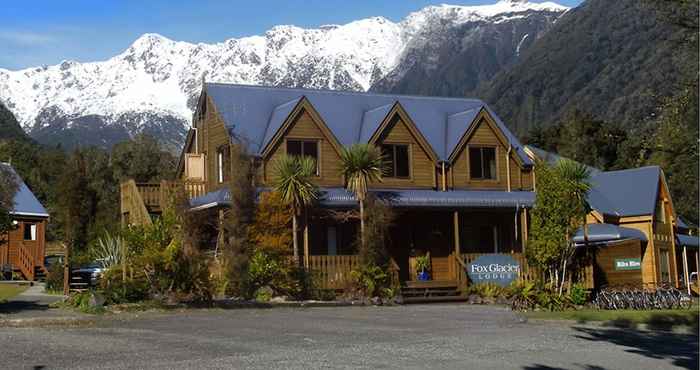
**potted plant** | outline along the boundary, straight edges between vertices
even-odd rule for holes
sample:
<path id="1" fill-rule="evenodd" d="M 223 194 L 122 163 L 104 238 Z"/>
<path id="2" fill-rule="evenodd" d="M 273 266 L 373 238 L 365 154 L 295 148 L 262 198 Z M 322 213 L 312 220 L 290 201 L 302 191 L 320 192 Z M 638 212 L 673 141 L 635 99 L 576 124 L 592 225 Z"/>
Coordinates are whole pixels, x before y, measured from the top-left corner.
<path id="1" fill-rule="evenodd" d="M 420 281 L 425 281 L 430 280 L 430 276 L 429 272 L 430 268 L 430 258 L 428 254 L 416 257 L 416 263 L 417 279 Z"/>

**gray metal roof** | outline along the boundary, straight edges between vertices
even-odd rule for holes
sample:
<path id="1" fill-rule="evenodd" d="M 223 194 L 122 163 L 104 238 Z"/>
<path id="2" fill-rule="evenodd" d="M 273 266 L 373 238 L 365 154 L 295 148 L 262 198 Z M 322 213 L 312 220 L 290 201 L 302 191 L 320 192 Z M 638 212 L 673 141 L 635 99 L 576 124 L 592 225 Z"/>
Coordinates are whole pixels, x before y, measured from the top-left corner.
<path id="1" fill-rule="evenodd" d="M 555 165 L 560 161 L 566 159 L 571 160 L 571 159 L 561 156 L 555 153 L 546 151 L 537 147 L 530 145 L 525 145 L 524 147 L 531 151 L 536 157 L 550 165 Z M 591 174 L 596 174 L 602 172 L 601 170 L 595 167 L 589 166 L 584 164 Z"/>
<path id="2" fill-rule="evenodd" d="M 650 166 L 633 169 L 601 172 L 591 176 L 592 188 L 588 195 L 588 200 L 592 208 L 604 214 L 620 216 L 637 216 L 654 214 L 658 195 L 661 172 L 659 166 Z"/>
<path id="3" fill-rule="evenodd" d="M 646 235 L 639 230 L 631 228 L 622 227 L 610 224 L 588 224 L 588 242 L 594 244 L 619 241 L 629 239 L 637 239 L 645 242 L 648 241 Z M 571 239 L 576 244 L 583 244 L 585 240 L 583 228 L 580 228 Z"/>
<path id="4" fill-rule="evenodd" d="M 247 144 L 249 150 L 255 154 L 260 154 L 291 110 L 302 97 L 306 97 L 319 114 L 341 145 L 346 146 L 359 142 L 365 142 L 374 132 L 394 104 L 398 102 L 403 107 L 440 159 L 447 159 L 462 135 L 468 130 L 474 118 L 469 111 L 475 115 L 482 108 L 487 109 L 525 164 L 533 164 L 523 150 L 522 145 L 495 113 L 482 100 L 381 94 L 324 90 L 284 88 L 214 83 L 205 83 L 205 92 L 212 100 L 230 132 L 237 138 Z"/>
<path id="5" fill-rule="evenodd" d="M 18 190 L 14 197 L 14 208 L 11 214 L 21 216 L 40 217 L 44 218 L 49 216 L 47 211 L 27 186 L 11 165 L 7 163 L 0 163 L 0 165 L 10 170 L 11 174 L 15 176 L 18 183 Z"/>
<path id="6" fill-rule="evenodd" d="M 425 189 L 392 190 L 386 189 L 372 189 L 371 192 L 378 197 L 387 201 L 394 207 L 452 208 L 531 208 L 535 198 L 534 192 L 522 191 L 505 192 L 501 191 L 477 191 L 457 190 L 445 192 Z M 351 208 L 357 206 L 357 201 L 353 194 L 342 188 L 319 188 L 319 206 L 326 207 Z M 228 206 L 230 202 L 230 195 L 227 187 L 190 200 L 190 204 L 193 210 L 200 210 L 220 206 Z M 258 192 L 269 190 L 261 187 Z"/>
<path id="7" fill-rule="evenodd" d="M 682 234 L 678 234 L 676 235 L 678 242 L 679 246 L 692 247 L 696 248 L 700 247 L 700 239 L 696 236 L 686 235 Z"/>

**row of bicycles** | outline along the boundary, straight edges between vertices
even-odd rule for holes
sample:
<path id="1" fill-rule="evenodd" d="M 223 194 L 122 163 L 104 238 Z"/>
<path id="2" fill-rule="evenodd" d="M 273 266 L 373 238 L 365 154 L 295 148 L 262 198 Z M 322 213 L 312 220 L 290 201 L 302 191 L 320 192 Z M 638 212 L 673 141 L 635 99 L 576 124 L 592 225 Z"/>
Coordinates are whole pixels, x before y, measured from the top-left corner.
<path id="1" fill-rule="evenodd" d="M 599 309 L 606 310 L 614 310 L 627 309 L 638 310 L 661 309 L 690 309 L 693 302 L 692 297 L 685 291 L 677 289 L 669 284 L 665 283 L 657 286 L 642 288 L 634 286 L 629 286 L 607 287 L 600 290 L 596 295 L 593 301 L 594 305 Z"/>

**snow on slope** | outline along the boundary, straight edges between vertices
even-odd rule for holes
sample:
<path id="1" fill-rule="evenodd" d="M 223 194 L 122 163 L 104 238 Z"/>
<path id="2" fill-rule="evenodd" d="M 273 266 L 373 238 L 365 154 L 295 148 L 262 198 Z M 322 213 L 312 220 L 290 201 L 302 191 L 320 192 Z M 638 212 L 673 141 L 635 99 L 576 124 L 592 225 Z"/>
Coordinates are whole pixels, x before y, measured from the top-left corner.
<path id="1" fill-rule="evenodd" d="M 122 114 L 143 113 L 172 116 L 182 119 L 184 125 L 189 119 L 204 76 L 207 81 L 356 90 L 368 90 L 372 84 L 396 68 L 407 48 L 416 45 L 416 38 L 429 39 L 432 27 L 443 27 L 481 21 L 502 22 L 511 17 L 523 17 L 532 11 L 564 12 L 569 8 L 553 3 L 529 3 L 522 1 L 500 1 L 494 5 L 472 6 L 457 6 L 449 5 L 431 6 L 410 14 L 403 21 L 396 23 L 381 17 L 368 18 L 341 25 L 322 26 L 316 29 L 304 29 L 289 25 L 275 26 L 263 35 L 227 40 L 221 43 L 210 44 L 173 41 L 157 34 L 144 34 L 122 53 L 105 61 L 85 63 L 65 61 L 60 64 L 14 71 L 0 69 L 0 99 L 15 115 L 26 131 L 40 130 L 52 124 L 52 116 L 57 114 L 72 117 L 96 115 L 117 121 Z M 56 112 L 47 119 L 41 115 L 42 111 Z"/>

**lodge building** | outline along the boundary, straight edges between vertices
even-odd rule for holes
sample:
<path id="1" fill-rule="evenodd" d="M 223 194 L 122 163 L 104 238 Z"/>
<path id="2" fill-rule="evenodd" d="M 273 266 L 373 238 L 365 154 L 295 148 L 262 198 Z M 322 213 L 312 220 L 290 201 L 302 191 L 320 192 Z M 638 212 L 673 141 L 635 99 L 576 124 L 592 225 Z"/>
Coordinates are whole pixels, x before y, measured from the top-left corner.
<path id="1" fill-rule="evenodd" d="M 324 217 L 324 210 L 347 210 L 358 206 L 354 196 L 345 190 L 340 168 L 340 149 L 356 143 L 367 143 L 379 146 L 387 159 L 387 172 L 382 182 L 370 184 L 370 192 L 387 201 L 396 211 L 397 217 L 387 242 L 393 270 L 403 286 L 420 289 L 439 288 L 460 290 L 469 283 L 464 271 L 469 262 L 483 254 L 508 254 L 523 265 L 523 278 L 535 272 L 528 269 L 523 253 L 528 237 L 529 211 L 534 204 L 536 185 L 534 170 L 536 153 L 522 145 L 495 113 L 481 100 L 267 87 L 204 82 L 178 167 L 177 183 L 184 184 L 191 197 L 192 208 L 217 221 L 219 210 L 231 204 L 227 184 L 235 170 L 230 159 L 234 145 L 254 158 L 256 186 L 263 190 L 272 187 L 275 179 L 274 164 L 282 155 L 300 155 L 313 157 L 317 164 L 315 180 L 321 195 L 302 232 L 304 265 L 323 274 L 325 287 L 339 288 L 357 262 L 353 245 L 357 234 L 357 222 Z M 170 183 L 143 184 L 127 181 L 121 185 L 121 214 L 124 223 L 151 223 L 151 215 L 160 212 Z M 644 235 L 648 238 L 636 245 L 653 240 L 655 248 L 643 262 L 654 265 L 662 258 L 675 259 L 663 253 L 675 253 L 673 228 L 678 221 L 673 213 L 667 188 L 656 192 L 667 201 L 664 211 L 668 216 L 665 224 Z M 598 206 L 589 219 L 591 223 L 614 226 L 624 233 L 635 227 L 634 222 L 652 220 L 657 213 L 626 216 L 618 212 L 618 203 L 596 199 Z M 415 257 L 426 253 L 430 255 L 432 280 L 428 283 L 416 280 Z M 595 270 L 592 266 L 581 279 L 593 287 Z M 646 277 L 644 282 L 656 282 L 667 270 L 657 268 L 655 278 Z M 669 265 L 668 276 L 677 276 L 674 262 Z M 629 242 L 626 233 L 617 240 Z"/>

